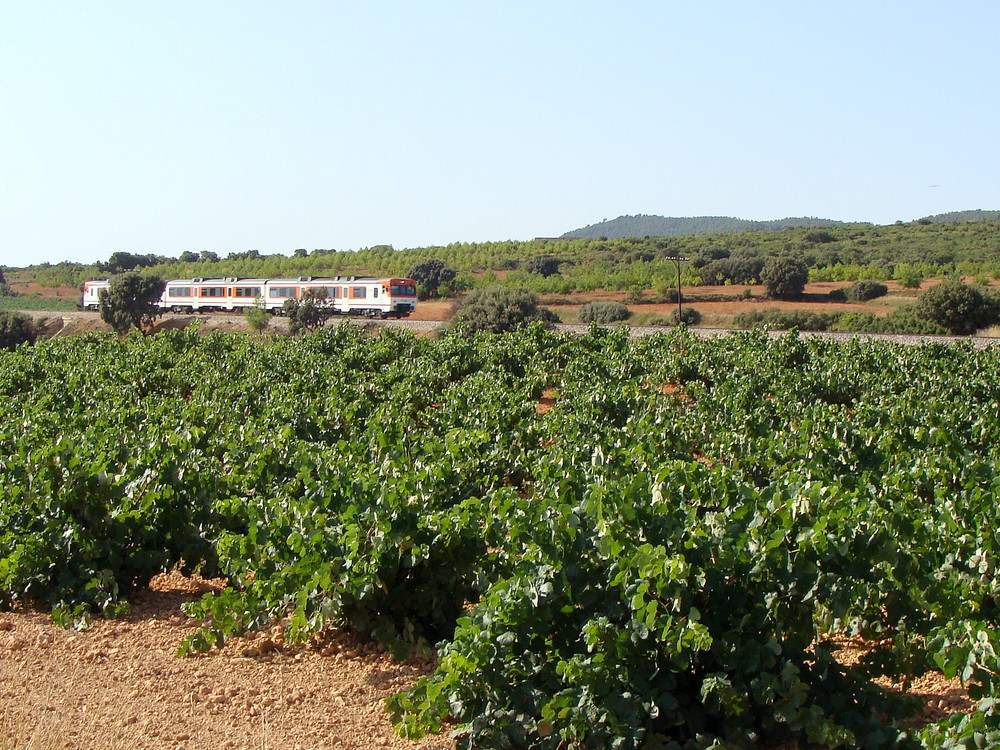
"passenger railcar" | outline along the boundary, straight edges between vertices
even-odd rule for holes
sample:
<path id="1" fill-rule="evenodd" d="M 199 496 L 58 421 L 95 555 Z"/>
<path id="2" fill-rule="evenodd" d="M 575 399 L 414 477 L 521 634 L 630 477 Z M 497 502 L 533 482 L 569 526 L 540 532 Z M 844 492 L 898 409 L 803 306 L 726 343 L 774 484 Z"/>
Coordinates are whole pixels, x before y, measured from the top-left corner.
<path id="1" fill-rule="evenodd" d="M 302 276 L 284 279 L 260 279 L 229 277 L 212 279 L 200 278 L 167 281 L 163 295 L 158 304 L 163 311 L 188 312 L 233 311 L 252 306 L 257 306 L 279 315 L 286 300 L 310 298 L 340 314 L 380 317 L 406 317 L 416 309 L 416 281 L 406 278 L 381 278 L 354 276 L 320 277 Z M 98 310 L 100 290 L 109 288 L 109 281 L 89 281 L 84 283 L 81 305 L 84 309 Z"/>

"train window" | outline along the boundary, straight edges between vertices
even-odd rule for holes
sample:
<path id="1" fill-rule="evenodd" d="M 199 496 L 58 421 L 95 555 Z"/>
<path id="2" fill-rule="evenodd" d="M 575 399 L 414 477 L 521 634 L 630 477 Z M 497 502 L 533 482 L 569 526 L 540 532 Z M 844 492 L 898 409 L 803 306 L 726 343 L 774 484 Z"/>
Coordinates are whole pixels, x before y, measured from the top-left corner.
<path id="1" fill-rule="evenodd" d="M 274 298 L 296 298 L 296 287 L 271 287 L 269 290 L 269 297 Z"/>
<path id="2" fill-rule="evenodd" d="M 379 289 L 378 287 L 374 287 L 372 291 L 373 291 L 373 297 L 377 298 L 378 296 L 379 298 Z"/>
<path id="3" fill-rule="evenodd" d="M 351 286 L 350 289 L 350 297 L 353 299 L 365 299 L 367 296 L 367 288 L 363 286 Z"/>
<path id="4" fill-rule="evenodd" d="M 226 287 L 202 287 L 200 290 L 200 297 L 204 298 L 215 297 L 226 297 Z"/>
<path id="5" fill-rule="evenodd" d="M 416 294 L 415 285 L 409 284 L 394 284 L 390 286 L 390 296 L 415 296 Z"/>
<path id="6" fill-rule="evenodd" d="M 256 298 L 261 296 L 261 287 L 236 287 L 234 290 L 234 296 L 238 298 Z"/>
<path id="7" fill-rule="evenodd" d="M 192 287 L 170 287 L 168 290 L 167 296 L 172 298 L 183 297 L 192 297 Z"/>
<path id="8" fill-rule="evenodd" d="M 332 296 L 330 293 L 331 289 L 326 287 L 309 287 L 306 292 L 314 298 L 325 299 Z"/>

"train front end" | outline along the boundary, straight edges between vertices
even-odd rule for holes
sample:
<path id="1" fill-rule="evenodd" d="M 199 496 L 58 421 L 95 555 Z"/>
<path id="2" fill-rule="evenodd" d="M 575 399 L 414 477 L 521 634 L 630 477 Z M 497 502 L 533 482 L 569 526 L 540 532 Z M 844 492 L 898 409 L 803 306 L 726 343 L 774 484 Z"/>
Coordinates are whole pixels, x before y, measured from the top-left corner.
<path id="1" fill-rule="evenodd" d="M 416 308 L 417 300 L 416 283 L 413 279 L 401 278 L 390 278 L 383 281 L 385 294 L 388 296 L 389 302 L 387 317 L 408 317 Z"/>

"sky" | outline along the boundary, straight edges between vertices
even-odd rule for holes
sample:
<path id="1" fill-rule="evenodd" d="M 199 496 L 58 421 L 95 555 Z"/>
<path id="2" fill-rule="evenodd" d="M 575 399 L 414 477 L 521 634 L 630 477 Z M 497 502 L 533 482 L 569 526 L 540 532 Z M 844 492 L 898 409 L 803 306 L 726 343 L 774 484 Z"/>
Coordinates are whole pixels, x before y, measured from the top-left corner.
<path id="1" fill-rule="evenodd" d="M 67 260 L 91 264 L 117 251 L 175 256 L 184 251 L 291 253 L 295 248 L 348 250 L 387 243 L 399 248 L 552 236 L 620 215 L 727 216 L 761 220 L 805 216 L 886 224 L 954 210 L 1000 209 L 1000 4 L 995 0 L 802 2 L 711 0 L 472 2 L 169 0 L 0 0 L 0 264 L 14 267 Z"/>

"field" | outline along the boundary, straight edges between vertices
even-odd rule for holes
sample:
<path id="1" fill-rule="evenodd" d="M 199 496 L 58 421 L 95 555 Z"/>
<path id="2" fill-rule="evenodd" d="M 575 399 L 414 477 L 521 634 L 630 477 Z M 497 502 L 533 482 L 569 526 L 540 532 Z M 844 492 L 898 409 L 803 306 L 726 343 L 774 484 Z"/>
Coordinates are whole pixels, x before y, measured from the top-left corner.
<path id="1" fill-rule="evenodd" d="M 832 302 L 828 298 L 829 291 L 849 287 L 851 282 L 816 282 L 807 285 L 804 299 L 800 301 L 769 300 L 762 285 L 738 286 L 692 286 L 684 288 L 686 306 L 694 307 L 702 316 L 702 326 L 725 328 L 733 327 L 733 319 L 739 312 L 768 309 L 791 310 L 806 310 L 812 312 L 869 312 L 883 316 L 896 307 L 913 301 L 916 293 L 890 281 L 886 284 L 891 292 L 885 297 L 865 303 Z M 578 309 L 585 303 L 598 300 L 610 300 L 625 303 L 633 314 L 630 323 L 642 325 L 656 319 L 667 321 L 676 308 L 676 304 L 658 301 L 655 293 L 648 289 L 645 299 L 639 302 L 629 301 L 626 292 L 597 290 L 567 294 L 543 294 L 542 301 L 568 323 L 578 322 Z M 74 309 L 74 300 L 78 302 L 79 292 L 71 286 L 43 287 L 37 284 L 23 285 L 14 284 L 13 289 L 26 296 L 2 299 L 8 308 L 59 312 Z M 411 319 L 443 321 L 450 318 L 458 301 L 449 299 L 421 301 Z M 925 289 L 938 281 L 928 280 Z"/>
<path id="2" fill-rule="evenodd" d="M 212 688 L 200 689 L 188 663 L 210 672 L 235 653 L 257 662 L 278 656 L 323 670 L 323 649 L 437 657 L 430 674 L 375 666 L 385 679 L 371 697 L 402 691 L 388 703 L 400 731 L 425 744 L 450 729 L 460 747 L 770 747 L 783 746 L 940 747 L 952 740 L 995 744 L 997 484 L 1000 372 L 996 352 L 959 345 L 901 346 L 741 334 L 706 342 L 678 331 L 633 342 L 625 331 L 597 330 L 579 338 L 531 329 L 509 336 L 419 338 L 391 328 L 370 335 L 349 324 L 295 340 L 173 330 L 149 338 L 79 335 L 0 355 L 0 605 L 14 608 L 0 642 L 10 652 L 57 641 L 67 662 L 92 652 L 114 658 L 93 634 L 148 627 L 147 589 L 163 591 L 163 571 L 218 580 L 174 617 L 178 667 L 162 672 L 190 695 L 192 717 L 203 712 Z M 884 685 L 937 685 L 934 705 L 914 704 Z M 83 631 L 65 637 L 32 629 L 31 611 L 49 611 L 56 623 Z M 962 678 L 969 692 L 941 697 L 941 678 Z M 198 746 L 192 729 L 171 735 L 174 746 Z M 220 699 L 254 707 L 242 685 Z M 944 716 L 972 699 L 980 710 Z M 328 708 L 333 689 L 310 697 Z M 308 731 L 294 742 L 317 747 Z"/>

